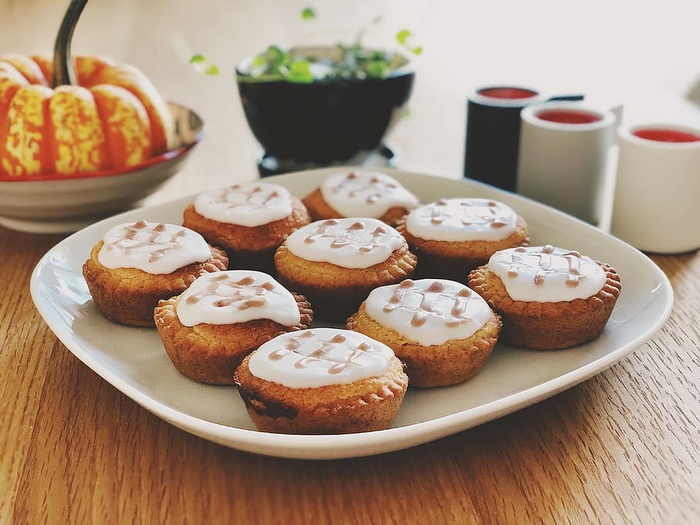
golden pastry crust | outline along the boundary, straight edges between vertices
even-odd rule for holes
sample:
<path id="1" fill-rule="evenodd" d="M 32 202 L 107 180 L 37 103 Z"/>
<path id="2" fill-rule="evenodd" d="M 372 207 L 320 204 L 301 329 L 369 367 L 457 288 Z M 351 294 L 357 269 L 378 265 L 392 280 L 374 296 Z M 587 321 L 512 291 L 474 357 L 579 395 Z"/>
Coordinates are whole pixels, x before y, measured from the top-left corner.
<path id="1" fill-rule="evenodd" d="M 98 309 L 106 318 L 124 325 L 143 327 L 155 327 L 153 314 L 159 300 L 181 293 L 195 280 L 203 274 L 225 270 L 228 264 L 228 259 L 224 251 L 216 247 L 210 246 L 212 256 L 206 261 L 185 266 L 169 274 L 154 275 L 135 268 L 122 268 L 110 269 L 100 264 L 98 256 L 104 242 L 101 240 L 92 247 L 89 259 L 83 264 L 82 272 L 94 302 Z"/>
<path id="2" fill-rule="evenodd" d="M 449 241 L 427 240 L 416 236 L 407 231 L 405 218 L 396 225 L 396 229 L 404 236 L 412 250 L 417 256 L 419 263 L 416 272 L 416 278 L 438 278 L 454 280 L 466 284 L 469 272 L 478 266 L 485 264 L 494 253 L 504 249 L 529 245 L 529 234 L 526 221 L 519 215 L 516 224 L 516 231 L 506 238 L 496 241 Z"/>
<path id="3" fill-rule="evenodd" d="M 290 195 L 292 202 L 292 212 L 288 217 L 255 227 L 250 227 L 239 225 L 219 222 L 205 217 L 197 212 L 193 204 L 188 205 L 183 212 L 183 225 L 201 234 L 210 243 L 226 250 L 231 268 L 242 269 L 253 269 L 269 273 L 274 273 L 274 266 L 273 259 L 275 250 L 281 245 L 292 232 L 312 222 L 310 216 L 304 204 L 296 197 Z"/>
<path id="4" fill-rule="evenodd" d="M 379 286 L 396 283 L 412 276 L 417 264 L 417 258 L 405 244 L 394 251 L 386 261 L 366 268 L 346 268 L 322 261 L 310 261 L 296 256 L 283 244 L 276 252 L 274 260 L 279 281 L 289 289 L 297 290 L 305 295 L 311 303 L 317 318 L 329 321 L 345 323 L 348 316 L 355 312 L 371 290 Z"/>
<path id="5" fill-rule="evenodd" d="M 260 319 L 247 322 L 221 325 L 202 323 L 189 327 L 181 324 L 176 310 L 179 297 L 177 296 L 159 302 L 154 314 L 155 324 L 164 347 L 175 368 L 181 373 L 197 382 L 220 385 L 234 384 L 234 372 L 244 357 L 264 343 L 281 333 L 309 328 L 313 319 L 313 313 L 309 303 L 303 296 L 293 293 L 301 316 L 301 322 L 294 326 L 285 326 L 268 319 Z"/>
<path id="6" fill-rule="evenodd" d="M 399 359 L 393 357 L 388 370 L 385 374 L 360 380 L 350 383 L 311 388 L 292 388 L 256 377 L 250 371 L 248 365 L 249 355 L 236 370 L 235 381 L 250 417 L 257 429 L 261 431 L 291 434 L 337 434 L 373 431 L 387 428 L 398 412 L 408 386 L 408 378 Z"/>
<path id="7" fill-rule="evenodd" d="M 487 265 L 481 266 L 469 273 L 468 286 L 481 295 L 493 309 L 502 316 L 503 326 L 501 340 L 513 346 L 542 350 L 567 348 L 596 338 L 603 330 L 612 312 L 621 291 L 621 283 L 619 275 L 609 264 L 595 261 L 606 273 L 606 282 L 598 293 L 586 299 L 577 299 L 570 301 L 548 302 L 522 301 L 513 300 L 509 295 L 501 279 L 488 269 Z"/>
<path id="8" fill-rule="evenodd" d="M 364 303 L 357 313 L 349 318 L 346 325 L 347 329 L 359 332 L 385 344 L 393 350 L 398 358 L 404 362 L 412 387 L 434 387 L 458 384 L 471 378 L 484 367 L 496 344 L 501 330 L 501 318 L 494 311 L 486 323 L 468 338 L 450 340 L 438 345 L 423 345 L 415 341 L 408 339 L 395 330 L 382 324 L 368 315 Z"/>
<path id="9" fill-rule="evenodd" d="M 308 210 L 313 221 L 325 219 L 342 218 L 346 217 L 329 205 L 324 198 L 320 188 L 317 188 L 301 200 Z M 404 207 L 392 207 L 384 213 L 381 217 L 376 217 L 380 220 L 393 227 L 411 211 Z"/>

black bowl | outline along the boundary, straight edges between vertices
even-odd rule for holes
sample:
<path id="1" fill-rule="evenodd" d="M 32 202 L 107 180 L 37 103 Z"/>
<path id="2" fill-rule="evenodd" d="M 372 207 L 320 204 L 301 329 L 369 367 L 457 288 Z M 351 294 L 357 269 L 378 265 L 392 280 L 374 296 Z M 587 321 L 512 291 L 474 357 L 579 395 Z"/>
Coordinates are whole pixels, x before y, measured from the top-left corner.
<path id="1" fill-rule="evenodd" d="M 237 68 L 237 82 L 240 96 L 248 124 L 254 135 L 265 151 L 265 155 L 274 157 L 278 162 L 301 165 L 326 165 L 345 161 L 364 151 L 372 151 L 378 148 L 383 138 L 398 120 L 410 96 L 415 74 L 407 58 L 404 65 L 394 70 L 385 78 L 323 80 L 305 84 L 279 80 L 256 80 L 245 74 L 249 60 L 241 62 Z M 335 48 L 318 48 L 319 52 L 334 52 Z M 303 50 L 307 55 L 309 48 Z"/>

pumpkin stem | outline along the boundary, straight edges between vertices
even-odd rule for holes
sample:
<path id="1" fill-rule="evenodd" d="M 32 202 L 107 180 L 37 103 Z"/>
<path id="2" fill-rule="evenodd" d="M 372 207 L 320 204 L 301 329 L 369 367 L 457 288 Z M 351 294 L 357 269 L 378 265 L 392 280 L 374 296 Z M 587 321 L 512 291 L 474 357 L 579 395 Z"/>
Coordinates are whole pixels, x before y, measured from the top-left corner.
<path id="1" fill-rule="evenodd" d="M 74 65 L 71 56 L 71 42 L 74 30 L 80 16 L 88 0 L 71 0 L 63 19 L 58 32 L 54 47 L 53 66 L 53 76 L 52 81 L 53 87 L 75 83 L 75 76 Z"/>

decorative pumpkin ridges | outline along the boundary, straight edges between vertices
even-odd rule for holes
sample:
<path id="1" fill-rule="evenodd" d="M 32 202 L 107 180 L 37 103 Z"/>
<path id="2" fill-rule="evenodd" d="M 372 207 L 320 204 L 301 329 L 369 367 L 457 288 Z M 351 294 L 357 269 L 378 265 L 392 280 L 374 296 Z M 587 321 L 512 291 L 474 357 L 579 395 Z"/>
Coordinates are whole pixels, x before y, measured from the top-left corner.
<path id="1" fill-rule="evenodd" d="M 117 64 L 106 58 L 90 56 L 77 56 L 74 61 L 78 85 L 64 85 L 51 89 L 52 61 L 47 55 L 31 56 L 12 54 L 0 56 L 0 174 L 16 176 L 40 174 L 68 174 L 128 168 L 167 151 L 173 142 L 174 122 L 168 106 L 148 78 L 132 65 Z"/>

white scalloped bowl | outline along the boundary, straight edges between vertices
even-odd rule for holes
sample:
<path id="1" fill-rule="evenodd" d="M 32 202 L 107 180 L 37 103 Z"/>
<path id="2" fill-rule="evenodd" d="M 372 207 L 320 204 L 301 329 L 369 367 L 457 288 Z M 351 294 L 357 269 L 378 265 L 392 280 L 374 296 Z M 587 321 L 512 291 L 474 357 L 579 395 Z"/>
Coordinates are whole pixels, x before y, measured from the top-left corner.
<path id="1" fill-rule="evenodd" d="M 107 171 L 56 176 L 50 175 L 23 177 L 0 176 L 0 225 L 14 230 L 39 233 L 62 233 L 74 231 L 105 217 L 133 207 L 141 200 L 154 192 L 170 178 L 177 173 L 196 145 L 200 142 L 204 132 L 204 122 L 192 109 L 173 103 L 168 103 L 175 119 L 175 147 L 171 150 L 124 171 Z"/>

